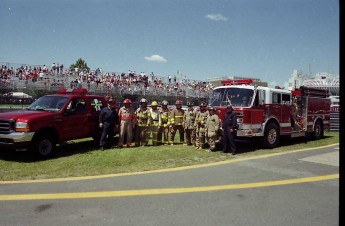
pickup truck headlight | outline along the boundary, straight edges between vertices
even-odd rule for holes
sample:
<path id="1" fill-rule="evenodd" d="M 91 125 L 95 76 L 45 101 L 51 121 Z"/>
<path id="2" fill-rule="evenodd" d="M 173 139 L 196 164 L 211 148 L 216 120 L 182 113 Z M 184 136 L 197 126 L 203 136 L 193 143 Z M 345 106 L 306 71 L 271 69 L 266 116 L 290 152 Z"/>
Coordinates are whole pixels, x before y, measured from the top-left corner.
<path id="1" fill-rule="evenodd" d="M 25 122 L 16 122 L 16 129 L 15 127 L 16 132 L 28 132 L 29 130 L 29 125 Z"/>

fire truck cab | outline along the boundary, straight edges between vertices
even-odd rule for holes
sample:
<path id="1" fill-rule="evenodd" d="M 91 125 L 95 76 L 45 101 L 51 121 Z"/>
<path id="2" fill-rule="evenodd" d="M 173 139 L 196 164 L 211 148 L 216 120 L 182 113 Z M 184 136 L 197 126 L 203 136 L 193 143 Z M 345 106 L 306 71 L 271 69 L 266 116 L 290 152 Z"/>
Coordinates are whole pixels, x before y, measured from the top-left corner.
<path id="1" fill-rule="evenodd" d="M 323 137 L 323 131 L 329 130 L 330 102 L 327 91 L 313 88 L 302 87 L 298 90 L 292 91 L 281 89 L 279 87 L 273 88 L 251 85 L 252 80 L 246 79 L 244 80 L 229 80 L 222 82 L 223 86 L 216 87 L 211 95 L 209 99 L 209 106 L 214 107 L 217 111 L 218 116 L 223 120 L 226 112 L 226 105 L 232 104 L 234 111 L 237 115 L 239 127 L 237 133 L 237 138 L 254 137 L 260 137 L 265 148 L 272 148 L 276 147 L 279 141 L 280 137 L 284 135 L 294 137 L 307 136 L 311 135 L 316 139 Z"/>

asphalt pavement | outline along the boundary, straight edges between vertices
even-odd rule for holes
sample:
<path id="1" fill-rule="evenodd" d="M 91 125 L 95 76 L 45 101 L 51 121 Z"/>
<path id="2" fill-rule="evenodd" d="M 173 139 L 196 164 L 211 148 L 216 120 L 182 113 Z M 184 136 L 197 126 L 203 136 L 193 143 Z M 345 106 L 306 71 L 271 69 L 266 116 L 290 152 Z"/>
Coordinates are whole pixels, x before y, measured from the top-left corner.
<path id="1" fill-rule="evenodd" d="M 339 225 L 339 144 L 313 149 L 299 150 L 261 156 L 245 157 L 238 155 L 232 160 L 218 163 L 196 166 L 146 172 L 88 177 L 30 181 L 0 182 L 0 225 L 137 225 L 275 225 L 301 225 L 324 226 Z"/>

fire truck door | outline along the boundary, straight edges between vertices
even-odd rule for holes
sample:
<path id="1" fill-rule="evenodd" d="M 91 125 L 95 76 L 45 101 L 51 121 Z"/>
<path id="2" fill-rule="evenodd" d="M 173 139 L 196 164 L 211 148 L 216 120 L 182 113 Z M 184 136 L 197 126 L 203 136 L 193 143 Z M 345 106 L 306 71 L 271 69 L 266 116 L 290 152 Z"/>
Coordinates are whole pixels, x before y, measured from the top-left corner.
<path id="1" fill-rule="evenodd" d="M 282 116 L 281 99 L 281 94 L 279 93 L 272 93 L 272 98 L 271 113 L 271 117 L 273 117 L 277 119 L 278 121 L 278 123 L 280 123 Z"/>
<path id="2" fill-rule="evenodd" d="M 291 105 L 289 104 L 285 104 L 281 105 L 281 117 L 280 122 L 281 132 L 282 134 L 286 133 L 290 134 L 292 129 L 291 125 Z"/>
<path id="3" fill-rule="evenodd" d="M 282 116 L 282 109 L 280 104 L 272 104 L 271 107 L 271 117 L 273 117 L 277 119 L 279 123 L 280 123 Z"/>
<path id="4" fill-rule="evenodd" d="M 291 106 L 289 100 L 290 100 L 290 96 L 285 94 L 272 92 L 272 95 L 271 116 L 277 119 L 280 127 L 280 131 L 282 134 L 291 132 Z"/>

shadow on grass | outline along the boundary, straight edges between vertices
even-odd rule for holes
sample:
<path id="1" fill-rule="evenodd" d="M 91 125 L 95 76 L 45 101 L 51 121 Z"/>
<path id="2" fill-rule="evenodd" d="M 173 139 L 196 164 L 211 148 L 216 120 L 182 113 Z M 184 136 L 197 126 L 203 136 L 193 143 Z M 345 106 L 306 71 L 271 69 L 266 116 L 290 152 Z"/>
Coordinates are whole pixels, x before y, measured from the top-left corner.
<path id="1" fill-rule="evenodd" d="M 237 154 L 254 152 L 258 150 L 265 149 L 267 149 L 262 146 L 261 142 L 262 143 L 260 138 L 252 138 L 248 139 L 240 139 L 236 140 L 237 152 Z M 307 144 L 311 142 L 315 142 L 315 140 L 310 137 L 303 137 L 291 138 L 287 136 L 282 136 L 280 139 L 278 146 L 276 148 L 288 147 L 289 146 L 303 144 Z M 333 138 L 333 136 L 324 136 L 321 140 L 325 140 Z M 217 151 L 221 151 L 222 149 L 222 145 L 217 146 Z"/>
<path id="2" fill-rule="evenodd" d="M 49 159 L 57 159 L 59 158 L 71 156 L 77 154 L 85 154 L 92 151 L 98 150 L 99 146 L 98 145 L 95 141 L 91 140 L 89 141 L 76 142 L 72 141 L 68 143 L 64 143 L 60 145 L 57 146 L 54 153 Z M 21 162 L 26 163 L 42 161 L 46 161 L 48 159 L 43 159 L 38 157 L 33 153 L 29 151 L 19 151 L 9 150 L 5 150 L 0 152 L 0 159 L 5 161 L 14 162 Z"/>
<path id="3" fill-rule="evenodd" d="M 71 156 L 78 154 L 86 154 L 86 153 L 99 150 L 99 146 L 98 143 L 92 140 L 86 141 L 71 141 L 57 146 L 54 155 L 48 159 L 56 159 Z M 17 151 L 5 150 L 0 152 L 0 159 L 5 161 L 14 162 L 20 162 L 27 163 L 41 161 L 45 161 L 45 159 L 38 159 L 35 155 L 28 151 Z M 258 150 L 263 149 L 260 139 L 251 138 L 253 139 L 238 140 L 236 141 L 237 147 L 237 154 L 245 153 L 254 152 Z M 292 139 L 284 136 L 285 137 L 281 137 L 279 144 L 277 148 L 292 146 L 290 145 L 306 144 L 315 141 L 308 137 L 301 137 Z M 217 145 L 217 152 L 222 150 L 222 144 Z M 323 140 L 332 138 L 332 136 L 324 136 Z M 115 144 L 118 142 L 115 138 Z M 176 146 L 172 147 L 176 149 Z"/>
<path id="4" fill-rule="evenodd" d="M 71 142 L 63 144 L 62 144 L 56 148 L 56 151 L 52 159 L 71 156 L 77 154 L 85 154 L 89 152 L 98 150 L 100 148 L 99 147 L 98 143 L 92 140 L 88 141 L 76 142 Z"/>

